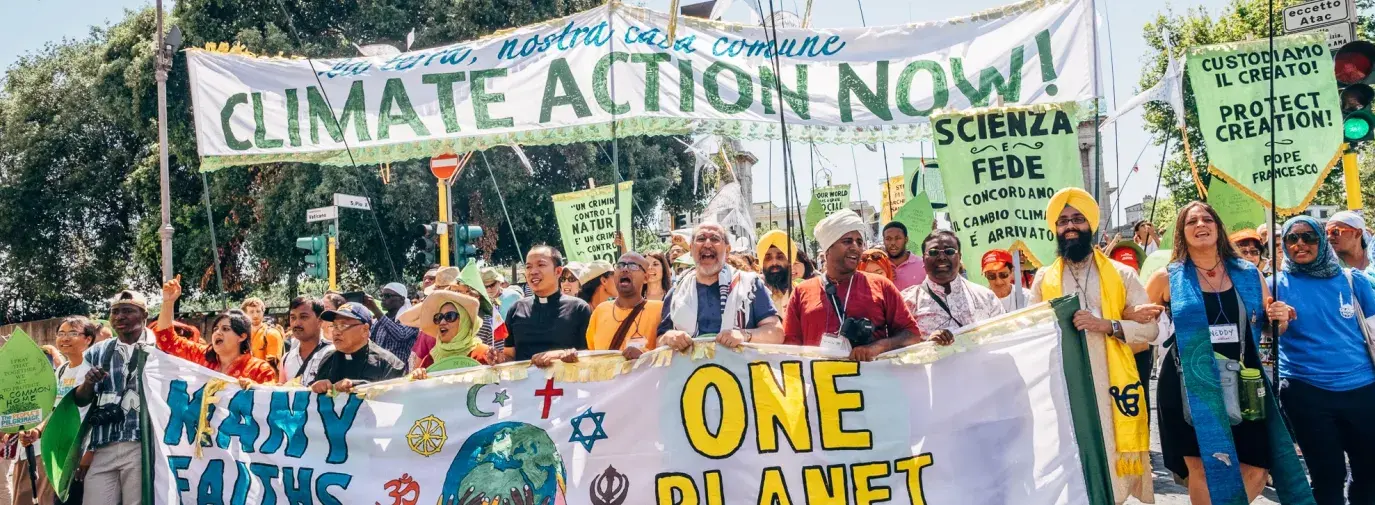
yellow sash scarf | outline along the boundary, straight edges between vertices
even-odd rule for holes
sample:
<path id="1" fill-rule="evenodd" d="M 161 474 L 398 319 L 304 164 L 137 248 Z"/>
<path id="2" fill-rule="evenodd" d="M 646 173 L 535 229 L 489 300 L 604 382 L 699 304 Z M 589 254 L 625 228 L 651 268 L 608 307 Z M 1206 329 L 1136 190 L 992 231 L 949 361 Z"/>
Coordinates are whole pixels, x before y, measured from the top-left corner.
<path id="1" fill-rule="evenodd" d="M 1114 398 L 1113 419 L 1117 454 L 1116 473 L 1120 476 L 1139 476 L 1145 472 L 1143 462 L 1149 453 L 1149 420 L 1145 409 L 1125 409 L 1115 400 L 1134 392 L 1138 397 L 1144 393 L 1135 363 L 1134 353 L 1126 343 L 1110 336 L 1105 339 L 1109 388 L 1097 394 L 1107 393 Z M 1099 274 L 1102 317 L 1111 320 L 1119 320 L 1126 303 L 1126 288 L 1120 275 L 1107 256 L 1095 249 L 1094 262 Z M 1063 295 L 1063 259 L 1057 259 L 1044 274 L 1041 283 L 1042 298 L 1046 300 L 1057 298 Z M 1130 415 L 1124 409 L 1135 413 Z"/>

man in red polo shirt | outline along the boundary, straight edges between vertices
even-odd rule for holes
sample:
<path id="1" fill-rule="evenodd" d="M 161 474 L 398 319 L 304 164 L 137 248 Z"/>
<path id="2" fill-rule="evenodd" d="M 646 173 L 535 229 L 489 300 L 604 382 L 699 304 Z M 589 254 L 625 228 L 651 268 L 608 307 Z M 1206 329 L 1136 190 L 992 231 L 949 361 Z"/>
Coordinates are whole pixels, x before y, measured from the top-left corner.
<path id="1" fill-rule="evenodd" d="M 824 219 L 815 226 L 814 235 L 821 246 L 824 259 L 824 275 L 805 280 L 793 290 L 784 326 L 784 344 L 818 346 L 835 353 L 848 355 L 851 360 L 869 361 L 881 353 L 918 343 L 923 340 L 915 321 L 903 303 L 901 295 L 893 283 L 884 277 L 858 271 L 859 258 L 865 247 L 864 235 L 869 228 L 858 215 L 847 209 L 843 209 Z"/>

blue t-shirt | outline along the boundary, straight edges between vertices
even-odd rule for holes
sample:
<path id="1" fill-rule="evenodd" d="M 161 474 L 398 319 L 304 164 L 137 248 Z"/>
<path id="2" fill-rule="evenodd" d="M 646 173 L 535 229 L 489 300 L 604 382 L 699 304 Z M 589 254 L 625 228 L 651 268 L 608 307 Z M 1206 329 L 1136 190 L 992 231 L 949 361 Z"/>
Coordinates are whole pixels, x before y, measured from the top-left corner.
<path id="1" fill-rule="evenodd" d="M 721 326 L 722 312 L 720 302 L 720 291 L 719 282 L 708 285 L 704 285 L 699 282 L 691 282 L 697 291 L 697 323 L 698 335 L 719 333 Z M 750 317 L 743 329 L 757 329 L 759 321 L 778 315 L 762 278 L 756 278 L 753 288 L 753 297 L 750 310 Z M 673 290 L 665 294 L 663 301 L 665 313 L 658 329 L 660 335 L 675 328 L 668 312 L 672 306 Z"/>
<path id="2" fill-rule="evenodd" d="M 1277 276 L 1281 299 L 1294 308 L 1298 316 L 1280 337 L 1279 369 L 1281 378 L 1294 378 L 1329 391 L 1347 391 L 1375 383 L 1375 373 L 1355 311 L 1352 299 L 1358 300 L 1364 315 L 1375 316 L 1375 290 L 1367 277 L 1353 270 L 1350 288 L 1345 273 L 1326 279 L 1282 272 Z M 1343 306 L 1348 306 L 1344 315 Z"/>

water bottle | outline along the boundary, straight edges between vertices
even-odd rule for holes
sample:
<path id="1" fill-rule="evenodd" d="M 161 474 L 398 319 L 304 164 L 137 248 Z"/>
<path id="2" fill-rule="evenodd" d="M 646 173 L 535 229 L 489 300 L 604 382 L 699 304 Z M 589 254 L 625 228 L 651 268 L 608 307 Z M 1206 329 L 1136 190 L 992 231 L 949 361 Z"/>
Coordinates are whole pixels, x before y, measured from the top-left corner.
<path id="1" fill-rule="evenodd" d="M 1240 396 L 1241 413 L 1244 420 L 1249 421 L 1264 420 L 1266 413 L 1264 400 L 1266 392 L 1260 370 L 1252 368 L 1243 368 L 1239 373 L 1241 383 Z"/>

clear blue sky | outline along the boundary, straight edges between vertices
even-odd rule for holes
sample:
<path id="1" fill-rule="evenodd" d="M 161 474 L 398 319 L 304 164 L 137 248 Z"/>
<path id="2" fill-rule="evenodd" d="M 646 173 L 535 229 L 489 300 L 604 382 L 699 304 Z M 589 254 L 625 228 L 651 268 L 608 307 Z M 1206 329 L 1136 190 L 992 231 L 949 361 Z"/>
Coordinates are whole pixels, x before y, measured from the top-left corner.
<path id="1" fill-rule="evenodd" d="M 152 0 L 4 0 L 0 10 L 0 66 L 9 67 L 20 55 L 40 49 L 48 42 L 85 36 L 92 25 L 103 25 L 122 18 L 125 10 L 153 4 Z M 1111 27 L 1112 48 L 1109 54 L 1107 30 L 1100 30 L 1104 91 L 1111 107 L 1114 89 L 1118 100 L 1125 101 L 1134 95 L 1147 48 L 1142 37 L 1142 26 L 1170 4 L 1178 11 L 1201 5 L 1214 15 L 1222 10 L 1227 0 L 1189 0 L 1166 2 L 1150 0 L 1097 0 L 1099 16 Z M 863 15 L 872 24 L 945 19 L 1009 3 L 1013 0 L 920 1 L 912 0 L 863 0 Z M 821 146 L 820 153 L 838 166 L 833 175 L 835 184 L 856 183 L 862 198 L 878 204 L 878 182 L 884 175 L 882 156 L 860 147 L 854 150 L 858 163 L 858 180 L 852 167 L 850 146 Z M 1115 183 L 1118 171 L 1125 180 L 1137 155 L 1148 141 L 1139 112 L 1120 120 L 1120 135 L 1115 140 L 1111 127 L 1105 132 L 1103 158 L 1107 180 Z M 862 25 L 859 5 L 856 0 L 815 0 L 814 26 L 831 28 Z M 1135 203 L 1153 191 L 1160 158 L 1160 146 L 1149 146 L 1141 160 L 1141 171 L 1130 178 L 1122 197 L 1122 207 Z M 901 156 L 918 156 L 923 150 L 920 144 L 889 144 L 889 169 L 901 173 Z M 811 185 L 805 146 L 794 146 L 800 185 L 808 189 Z M 755 176 L 755 200 L 765 200 L 769 179 L 760 169 Z M 748 18 L 745 0 L 738 0 L 727 13 L 726 19 L 743 20 Z M 769 143 L 755 142 L 745 145 L 760 158 L 760 164 L 767 166 Z M 646 6 L 666 11 L 669 0 L 647 0 Z M 786 7 L 800 12 L 797 0 L 780 0 Z M 781 184 L 775 184 L 774 201 L 783 203 Z M 1114 139 L 1121 153 L 1114 156 Z M 780 146 L 776 141 L 771 145 L 776 154 Z M 928 155 L 933 151 L 928 143 L 924 150 Z"/>

